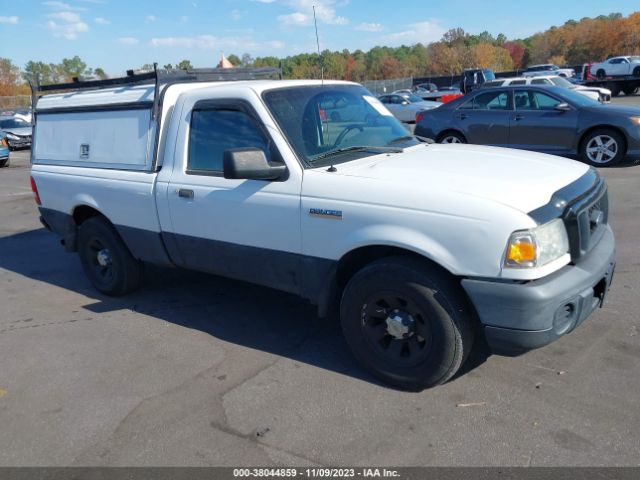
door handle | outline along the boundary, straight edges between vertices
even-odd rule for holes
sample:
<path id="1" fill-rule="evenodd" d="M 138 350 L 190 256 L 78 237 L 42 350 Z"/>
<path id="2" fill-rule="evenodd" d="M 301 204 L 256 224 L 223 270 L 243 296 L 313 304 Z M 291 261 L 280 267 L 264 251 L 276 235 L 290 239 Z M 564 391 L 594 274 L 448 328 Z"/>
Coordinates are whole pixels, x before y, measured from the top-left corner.
<path id="1" fill-rule="evenodd" d="M 517 121 L 524 119 L 526 117 L 523 115 L 516 115 L 515 118 L 516 122 Z"/>
<path id="2" fill-rule="evenodd" d="M 193 199 L 194 197 L 194 191 L 190 189 L 178 189 L 178 196 L 182 198 Z"/>
<path id="3" fill-rule="evenodd" d="M 458 117 L 459 119 L 463 120 L 467 118 L 467 115 L 465 114 L 459 114 Z"/>

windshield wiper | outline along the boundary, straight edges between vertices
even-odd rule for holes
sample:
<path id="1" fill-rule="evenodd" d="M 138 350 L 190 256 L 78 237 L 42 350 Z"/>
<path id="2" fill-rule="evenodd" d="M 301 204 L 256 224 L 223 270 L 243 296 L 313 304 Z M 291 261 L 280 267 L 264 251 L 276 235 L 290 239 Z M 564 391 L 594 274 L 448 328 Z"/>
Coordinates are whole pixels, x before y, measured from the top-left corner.
<path id="1" fill-rule="evenodd" d="M 387 145 L 390 145 L 408 140 L 415 139 L 419 140 L 421 142 L 430 144 L 432 143 L 436 143 L 431 139 L 429 138 L 416 135 L 407 135 L 405 136 L 399 137 L 388 142 Z"/>
<path id="2" fill-rule="evenodd" d="M 396 147 L 380 146 L 349 146 L 351 147 L 346 147 L 324 153 L 317 156 L 311 160 L 312 163 L 318 160 L 325 159 L 331 157 L 340 155 L 344 153 L 351 152 L 356 152 L 363 151 L 361 152 L 384 153 L 400 153 L 404 150 Z"/>

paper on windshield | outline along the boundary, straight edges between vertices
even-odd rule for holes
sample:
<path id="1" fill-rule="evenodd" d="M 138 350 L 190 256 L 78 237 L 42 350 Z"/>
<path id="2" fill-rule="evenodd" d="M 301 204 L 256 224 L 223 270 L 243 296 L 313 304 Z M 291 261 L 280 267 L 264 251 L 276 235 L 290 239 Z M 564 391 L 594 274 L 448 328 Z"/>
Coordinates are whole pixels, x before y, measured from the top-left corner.
<path id="1" fill-rule="evenodd" d="M 387 116 L 393 116 L 393 114 L 376 98 L 372 96 L 366 95 L 362 96 L 366 102 L 367 101 L 376 111 L 382 115 Z"/>

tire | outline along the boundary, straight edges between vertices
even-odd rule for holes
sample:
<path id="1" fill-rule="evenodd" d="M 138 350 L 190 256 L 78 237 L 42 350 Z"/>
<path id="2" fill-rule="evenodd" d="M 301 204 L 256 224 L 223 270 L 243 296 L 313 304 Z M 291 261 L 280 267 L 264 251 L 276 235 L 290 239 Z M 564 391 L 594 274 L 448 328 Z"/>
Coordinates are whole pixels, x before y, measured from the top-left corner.
<path id="1" fill-rule="evenodd" d="M 635 94 L 636 88 L 630 87 L 625 87 L 624 89 L 623 87 L 623 92 L 624 92 L 626 96 L 631 96 Z"/>
<path id="2" fill-rule="evenodd" d="M 612 166 L 620 162 L 624 157 L 626 153 L 626 143 L 624 138 L 621 134 L 614 130 L 608 129 L 599 129 L 591 132 L 582 140 L 580 147 L 580 155 L 582 160 L 587 164 L 598 167 L 607 167 Z M 599 147 L 606 147 L 604 150 L 598 151 Z"/>
<path id="3" fill-rule="evenodd" d="M 457 132 L 452 131 L 448 131 L 441 135 L 437 143 L 463 143 L 461 144 L 467 143 L 465 137 L 461 134 Z"/>
<path id="4" fill-rule="evenodd" d="M 614 97 L 618 97 L 621 91 L 621 90 L 620 86 L 616 85 L 610 85 L 609 88 L 611 91 L 611 96 Z"/>
<path id="5" fill-rule="evenodd" d="M 112 225 L 103 217 L 92 217 L 81 224 L 78 231 L 78 251 L 82 265 L 86 275 L 97 290 L 109 296 L 120 296 L 135 290 L 140 286 L 142 278 L 142 263 L 134 258 Z"/>
<path id="6" fill-rule="evenodd" d="M 9 156 L 6 160 L 2 161 L 0 161 L 0 168 L 7 167 L 10 165 L 10 160 Z"/>
<path id="7" fill-rule="evenodd" d="M 640 77 L 640 67 L 635 67 L 637 68 L 634 68 L 633 72 L 633 76 L 636 77 Z"/>
<path id="8" fill-rule="evenodd" d="M 596 74 L 596 78 L 599 80 L 603 80 L 606 78 L 606 74 L 605 70 L 601 69 L 599 69 Z"/>
<path id="9" fill-rule="evenodd" d="M 417 391 L 444 383 L 456 373 L 465 361 L 471 349 L 473 338 L 469 311 L 463 293 L 449 275 L 406 257 L 390 257 L 373 262 L 355 274 L 348 283 L 342 295 L 340 314 L 343 333 L 354 355 L 363 367 L 385 382 L 406 390 Z"/>

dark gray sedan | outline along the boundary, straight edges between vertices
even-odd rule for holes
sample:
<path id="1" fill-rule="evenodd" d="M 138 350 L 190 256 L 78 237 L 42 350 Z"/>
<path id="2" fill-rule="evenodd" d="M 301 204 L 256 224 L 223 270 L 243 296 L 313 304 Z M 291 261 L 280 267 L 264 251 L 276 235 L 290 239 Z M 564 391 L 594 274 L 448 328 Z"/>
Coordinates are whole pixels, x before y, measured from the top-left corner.
<path id="1" fill-rule="evenodd" d="M 560 155 L 579 156 L 581 160 L 595 166 L 612 166 L 627 156 L 640 156 L 640 109 L 636 108 L 601 104 L 578 93 L 557 87 L 543 86 L 520 86 L 479 90 L 448 103 L 435 110 L 420 112 L 414 134 L 433 139 L 441 143 L 468 143 L 518 148 Z"/>

